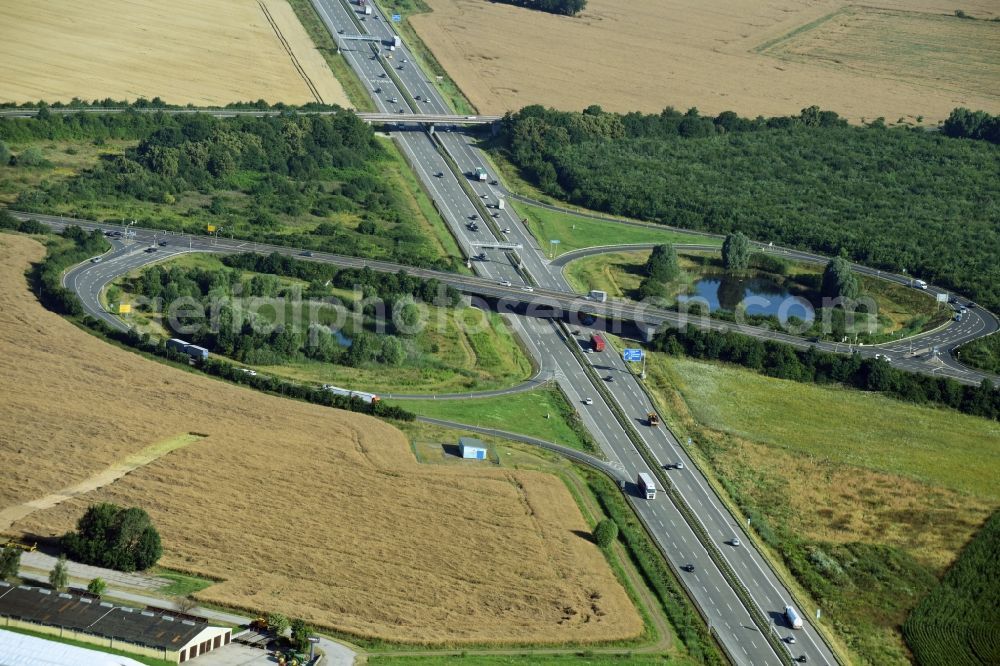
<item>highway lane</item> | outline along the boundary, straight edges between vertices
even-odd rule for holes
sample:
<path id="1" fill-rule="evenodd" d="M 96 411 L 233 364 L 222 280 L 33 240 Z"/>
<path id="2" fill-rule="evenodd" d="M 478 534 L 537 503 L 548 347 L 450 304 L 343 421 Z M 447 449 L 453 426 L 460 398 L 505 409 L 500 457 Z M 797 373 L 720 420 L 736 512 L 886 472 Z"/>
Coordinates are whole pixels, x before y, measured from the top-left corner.
<path id="1" fill-rule="evenodd" d="M 661 495 L 657 500 L 636 502 L 638 510 L 676 570 L 684 563 L 698 562 L 693 576 L 680 578 L 710 622 L 733 660 L 751 663 L 770 663 L 779 661 L 770 644 L 758 633 L 750 638 L 740 631 L 758 632 L 749 613 L 677 509 L 667 497 Z M 559 326 L 534 319 L 512 317 L 512 325 L 537 353 L 551 355 L 557 366 L 556 379 L 612 463 L 622 465 L 632 477 L 640 471 L 648 471 L 644 461 L 611 410 L 594 388 L 574 354 L 559 339 Z M 525 246 L 519 257 L 538 286 L 561 291 L 570 291 L 559 269 L 551 269 L 526 230 L 509 210 L 501 211 L 494 209 L 500 229 L 510 228 L 510 233 L 501 235 Z M 772 615 L 779 614 L 790 596 L 777 591 L 761 569 L 743 583 L 762 610 Z M 437 137 L 462 172 L 469 173 L 487 164 L 464 139 L 452 134 L 438 132 Z M 428 88 L 420 75 L 410 84 L 413 74 L 405 70 L 401 77 L 414 99 L 425 99 L 434 112 L 444 112 L 434 104 L 443 104 L 436 92 Z M 802 652 L 820 663 L 833 664 L 836 660 L 809 627 L 804 634 Z M 464 192 L 438 206 L 453 210 L 448 222 L 457 236 L 469 238 L 456 210 L 463 205 Z M 493 262 L 473 262 L 479 274 L 518 282 Z M 489 178 L 486 183 L 470 181 L 473 191 L 489 203 L 495 203 L 499 191 L 491 189 Z M 440 159 L 423 143 L 414 149 L 419 161 L 428 164 L 440 164 Z M 640 390 L 634 376 L 622 377 L 615 393 L 623 386 L 638 396 Z M 697 505 L 707 502 L 724 516 L 719 498 L 702 494 L 694 499 Z M 428 170 L 417 167 L 422 179 L 427 183 Z M 657 442 L 649 442 L 647 435 L 643 435 L 655 456 Z M 396 63 L 407 53 L 403 48 L 395 53 Z M 720 600 L 726 601 L 725 614 L 717 605 Z M 437 181 L 451 182 L 451 178 L 438 176 Z M 432 180 L 442 170 L 435 165 Z M 699 576 L 706 578 L 709 585 L 700 584 Z M 482 225 L 482 231 L 492 233 L 488 225 Z M 593 398 L 593 404 L 585 405 L 585 398 Z M 368 59 L 368 67 L 380 61 Z M 692 474 L 697 475 L 695 468 L 689 464 Z M 720 615 L 717 619 L 712 617 L 713 610 Z M 388 33 L 371 32 L 388 37 Z M 754 550 L 748 543 L 745 550 Z"/>
<path id="2" fill-rule="evenodd" d="M 651 502 L 635 501 L 637 508 L 674 565 L 687 561 L 698 562 L 694 575 L 680 577 L 712 624 L 729 653 L 740 663 L 771 663 L 777 660 L 772 650 L 757 631 L 741 603 L 672 503 L 663 496 Z M 629 478 L 646 469 L 645 464 L 608 407 L 594 391 L 576 358 L 559 339 L 558 327 L 535 319 L 511 318 L 515 327 L 538 357 L 555 359 L 557 377 L 584 421 L 597 437 L 609 458 L 629 473 Z M 471 205 L 462 189 L 446 169 L 439 168 L 443 161 L 438 154 L 438 166 L 434 166 L 430 140 L 420 144 L 421 134 L 410 132 L 397 138 L 425 184 L 434 189 L 436 199 L 444 217 L 456 234 L 470 249 L 478 237 L 464 226 Z M 563 291 L 566 287 L 560 273 L 549 270 L 539 252 L 521 252 L 523 262 L 540 285 Z M 463 171 L 482 165 L 468 144 L 452 146 L 457 135 L 442 133 L 442 142 Z M 478 272 L 493 279 L 519 284 L 519 275 L 508 262 L 492 261 L 474 263 Z M 347 57 L 356 67 L 367 67 L 373 82 L 381 79 L 383 90 L 396 90 L 389 77 L 380 78 L 374 66 L 382 66 L 378 60 L 364 59 L 355 51 Z M 758 590 L 753 596 L 770 613 L 781 612 L 767 592 Z M 652 436 L 641 434 L 654 453 L 660 445 L 663 455 L 673 454 Z M 537 246 L 516 219 L 511 219 L 511 229 L 523 230 L 525 248 Z M 719 508 L 716 498 L 705 495 L 705 500 L 720 512 L 721 524 L 725 524 L 725 510 Z M 634 393 L 639 384 L 622 376 L 628 394 Z M 478 193 L 490 196 L 489 184 L 472 183 Z M 635 403 L 621 405 L 627 414 L 642 404 L 636 393 Z M 803 646 L 816 652 L 820 660 L 830 663 L 819 646 Z M 583 406 L 583 397 L 595 397 L 594 405 Z M 446 173 L 434 186 L 436 172 Z M 480 234 L 487 236 L 489 227 L 482 225 Z M 713 621 L 712 608 L 719 614 L 718 621 Z M 378 101 L 383 109 L 388 106 L 388 100 Z M 436 96 L 427 91 L 427 99 L 435 100 Z M 757 583 L 743 581 L 748 588 Z M 406 97 L 399 93 L 396 98 L 402 101 Z M 745 635 L 737 627 L 749 629 Z M 758 587 L 767 587 L 765 579 Z M 437 102 L 426 102 L 431 108 Z M 689 538 L 692 544 L 687 552 Z"/>
<path id="3" fill-rule="evenodd" d="M 634 483 L 629 482 L 630 500 L 675 568 L 691 562 L 699 563 L 693 572 L 683 574 L 681 580 L 704 613 L 718 639 L 739 664 L 778 663 L 746 610 L 720 573 L 712 566 L 709 556 L 673 504 L 663 495 L 652 501 L 636 498 Z M 556 360 L 554 373 L 587 427 L 593 432 L 608 457 L 608 463 L 602 463 L 620 479 L 634 479 L 639 471 L 649 471 L 606 404 L 598 399 L 591 405 L 584 405 L 585 398 L 596 396 L 583 370 L 575 360 L 558 325 L 544 320 L 513 316 L 512 323 L 535 358 Z M 114 279 L 144 265 L 148 265 L 185 252 L 231 251 L 210 239 L 159 235 L 169 244 L 151 253 L 146 251 L 153 237 L 152 233 L 134 228 L 135 237 L 128 242 L 114 241 L 114 249 L 103 257 L 100 263 L 84 262 L 67 272 L 64 284 L 78 292 L 87 312 L 121 330 L 129 328 L 124 322 L 104 311 L 99 301 L 100 292 Z M 57 228 L 71 223 L 49 221 Z"/>
<path id="4" fill-rule="evenodd" d="M 632 499 L 640 516 L 646 523 L 677 572 L 682 565 L 697 562 L 695 572 L 680 578 L 735 663 L 757 664 L 780 663 L 771 646 L 760 634 L 750 614 L 672 502 L 662 494 L 654 501 Z M 644 461 L 611 411 L 594 389 L 572 351 L 566 345 L 559 325 L 531 318 L 509 317 L 510 323 L 535 357 L 552 359 L 556 366 L 556 379 L 612 464 L 622 468 L 630 479 L 640 471 L 649 471 Z M 507 234 L 494 235 L 488 224 L 481 224 L 479 232 L 473 232 L 466 226 L 475 209 L 451 172 L 442 165 L 443 159 L 432 144 L 414 139 L 413 132 L 397 136 L 420 177 L 435 197 L 439 209 L 455 235 L 471 249 L 479 236 L 488 240 L 507 240 Z M 540 286 L 569 290 L 560 273 L 545 266 L 534 242 L 528 243 L 530 236 L 509 211 L 499 211 L 498 226 L 511 228 L 511 235 L 529 250 L 519 253 L 520 259 Z M 462 172 L 472 172 L 478 166 L 485 166 L 464 142 L 457 142 L 449 132 L 437 135 Z M 493 261 L 496 251 L 487 251 L 492 261 L 475 261 L 471 263 L 479 275 L 516 284 L 524 284 L 508 262 Z M 430 99 L 426 104 L 439 113 L 444 104 L 430 87 L 418 80 L 410 91 L 413 98 Z M 373 81 L 380 78 L 375 68 L 380 61 L 349 56 L 348 60 Z M 343 3 L 319 0 L 333 23 L 344 8 Z M 469 182 L 476 194 L 490 197 L 490 183 Z M 395 62 L 407 57 L 405 49 L 396 49 Z M 339 29 L 348 30 L 350 26 L 345 21 Z M 594 404 L 584 405 L 585 398 L 591 398 Z M 406 73 L 400 77 L 407 86 Z M 515 227 L 524 235 L 514 235 Z"/>

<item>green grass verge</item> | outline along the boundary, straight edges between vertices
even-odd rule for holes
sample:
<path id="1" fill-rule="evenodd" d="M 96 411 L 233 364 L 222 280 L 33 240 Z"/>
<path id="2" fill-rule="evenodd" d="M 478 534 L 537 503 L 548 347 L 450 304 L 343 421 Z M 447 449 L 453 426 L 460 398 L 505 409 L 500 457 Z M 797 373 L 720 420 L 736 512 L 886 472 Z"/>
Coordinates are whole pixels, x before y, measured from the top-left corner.
<path id="1" fill-rule="evenodd" d="M 653 226 L 635 226 L 594 219 L 566 212 L 556 211 L 518 202 L 510 202 L 522 219 L 527 219 L 529 229 L 538 241 L 544 252 L 556 256 L 572 250 L 595 246 L 637 243 L 668 243 L 721 245 L 720 239 L 657 228 Z M 552 246 L 551 240 L 560 240 L 559 244 Z"/>
<path id="2" fill-rule="evenodd" d="M 564 267 L 563 274 L 570 285 L 577 293 L 588 293 L 593 289 L 605 291 L 610 298 L 634 298 L 643 279 L 644 267 L 650 251 L 640 252 L 619 252 L 581 258 L 570 262 Z"/>
<path id="3" fill-rule="evenodd" d="M 377 110 L 367 88 L 361 81 L 338 50 L 332 36 L 320 18 L 309 0 L 288 0 L 307 33 L 324 58 L 335 77 L 340 83 L 353 107 L 359 111 L 372 112 Z"/>
<path id="4" fill-rule="evenodd" d="M 395 179 L 403 185 L 404 196 L 414 215 L 419 217 L 424 233 L 435 240 L 442 256 L 454 257 L 457 272 L 471 275 L 472 271 L 466 267 L 464 254 L 459 247 L 454 235 L 439 213 L 427 191 L 416 177 L 413 169 L 409 166 L 405 157 L 394 142 L 388 139 L 382 139 L 383 143 L 394 162 Z"/>
<path id="5" fill-rule="evenodd" d="M 407 354 L 402 366 L 390 366 L 374 363 L 353 367 L 301 358 L 277 365 L 244 364 L 267 374 L 302 382 L 329 383 L 348 388 L 386 393 L 424 394 L 453 393 L 499 389 L 515 385 L 530 378 L 534 373 L 532 362 L 500 315 L 473 308 L 445 308 L 426 306 L 426 325 L 413 335 L 402 338 Z M 217 256 L 200 253 L 179 255 L 159 265 L 166 270 L 176 267 L 214 271 L 227 268 Z M 162 337 L 165 333 L 161 313 L 136 312 L 127 317 L 143 331 Z M 348 337 L 353 335 L 353 324 L 330 305 L 317 311 L 317 322 L 326 325 L 340 325 Z M 114 302 L 133 302 L 134 296 L 126 290 L 130 280 L 140 273 L 135 271 L 116 281 L 104 293 Z M 355 294 L 340 289 L 330 290 L 350 310 Z M 295 304 L 287 302 L 284 321 L 296 322 Z M 259 309 L 260 317 L 273 322 L 276 314 L 270 306 Z M 302 281 L 281 277 L 278 281 L 283 288 L 293 285 L 306 286 Z M 245 284 L 255 273 L 243 270 L 242 279 Z"/>
<path id="6" fill-rule="evenodd" d="M 738 368 L 683 359 L 671 359 L 671 365 L 679 378 L 679 389 L 697 421 L 707 426 L 779 448 L 821 456 L 827 460 L 893 473 L 1000 502 L 1000 486 L 997 482 L 997 471 L 1000 467 L 1000 424 L 949 410 L 907 404 L 884 396 L 834 387 L 824 387 L 768 377 Z"/>
<path id="7" fill-rule="evenodd" d="M 677 637 L 687 650 L 688 656 L 694 663 L 707 664 L 720 664 L 725 663 L 720 651 L 708 633 L 708 629 L 669 568 L 664 558 L 614 483 L 603 475 L 591 470 L 582 470 L 583 475 L 604 512 L 619 525 L 619 538 L 624 544 L 634 564 L 656 596 L 667 618 L 677 633 Z"/>
<path id="8" fill-rule="evenodd" d="M 160 594 L 185 597 L 214 585 L 216 581 L 188 574 L 166 570 L 159 570 L 152 572 L 156 577 L 166 579 L 172 581 L 169 585 L 158 590 Z"/>
<path id="9" fill-rule="evenodd" d="M 27 635 L 55 642 L 128 658 L 150 666 L 175 666 L 176 662 L 168 660 L 159 659 L 115 649 L 103 647 L 84 642 L 19 628 L 3 626 L 0 631 L 8 631 L 15 633 Z"/>
<path id="10" fill-rule="evenodd" d="M 329 383 L 348 388 L 386 393 L 424 394 L 455 393 L 496 389 L 512 386 L 528 379 L 533 371 L 531 363 L 502 319 L 496 314 L 483 315 L 481 311 L 470 308 L 452 309 L 428 307 L 429 325 L 413 337 L 403 340 L 409 351 L 403 365 L 392 367 L 376 364 L 353 367 L 304 360 L 271 366 L 253 366 L 266 373 L 302 381 Z"/>
<path id="11" fill-rule="evenodd" d="M 547 440 L 584 451 L 594 452 L 595 448 L 572 407 L 558 388 L 552 386 L 536 390 L 491 398 L 452 400 L 391 400 L 390 403 L 424 416 L 464 423 L 469 425 L 499 429 Z"/>

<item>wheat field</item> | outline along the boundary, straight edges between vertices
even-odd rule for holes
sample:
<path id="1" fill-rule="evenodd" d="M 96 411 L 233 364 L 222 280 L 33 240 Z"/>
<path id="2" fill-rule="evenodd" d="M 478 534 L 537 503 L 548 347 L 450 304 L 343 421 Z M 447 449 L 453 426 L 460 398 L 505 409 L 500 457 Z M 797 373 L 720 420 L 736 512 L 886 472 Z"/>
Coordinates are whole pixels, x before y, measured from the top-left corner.
<path id="1" fill-rule="evenodd" d="M 857 11 L 859 22 L 842 22 L 843 10 L 851 4 L 838 0 L 736 0 L 728 2 L 703 2 L 691 0 L 591 0 L 579 17 L 565 17 L 483 0 L 425 0 L 432 12 L 411 17 L 413 27 L 476 107 L 483 113 L 501 113 L 535 103 L 575 111 L 596 103 L 611 111 L 656 113 L 669 105 L 682 110 L 692 107 L 713 115 L 729 109 L 747 117 L 795 114 L 814 104 L 856 121 L 882 116 L 890 123 L 902 118 L 913 124 L 920 115 L 925 123 L 940 120 L 958 106 L 1000 112 L 995 65 L 984 69 L 981 62 L 995 62 L 1000 38 L 1000 23 L 954 18 L 955 4 L 941 0 L 880 0 L 866 4 L 900 12 Z M 968 14 L 986 19 L 1000 15 L 997 4 L 990 0 L 972 0 L 961 5 Z M 926 14 L 935 20 L 916 21 L 910 13 Z M 764 47 L 773 43 L 783 44 L 772 52 Z M 948 46 L 944 57 L 939 57 L 941 45 Z M 838 55 L 830 56 L 830 39 Z M 961 69 L 958 81 L 951 75 Z"/>
<path id="2" fill-rule="evenodd" d="M 223 581 L 198 593 L 199 600 L 256 611 L 274 611 L 361 636 L 417 643 L 593 642 L 637 636 L 642 630 L 641 620 L 595 544 L 582 536 L 589 530 L 566 487 L 556 478 L 542 473 L 485 467 L 418 465 L 403 434 L 388 423 L 361 415 L 268 396 L 203 376 L 171 368 L 100 341 L 40 306 L 26 287 L 24 269 L 44 255 L 42 245 L 28 237 L 0 234 L 0 471 L 0 512 L 82 482 L 154 445 L 193 432 L 203 437 L 157 456 L 104 487 L 23 516 L 7 532 L 45 537 L 66 532 L 91 502 L 106 501 L 145 507 L 162 534 L 165 554 L 160 564 Z"/>
<path id="3" fill-rule="evenodd" d="M 154 0 L 103 0 L 97 2 L 5 0 L 0 8 L 0 102 L 65 101 L 72 100 L 159 98 L 171 104 L 222 105 L 232 102 L 263 100 L 296 104 L 319 101 L 349 107 L 345 93 L 285 0 L 173 0 L 167 3 Z"/>

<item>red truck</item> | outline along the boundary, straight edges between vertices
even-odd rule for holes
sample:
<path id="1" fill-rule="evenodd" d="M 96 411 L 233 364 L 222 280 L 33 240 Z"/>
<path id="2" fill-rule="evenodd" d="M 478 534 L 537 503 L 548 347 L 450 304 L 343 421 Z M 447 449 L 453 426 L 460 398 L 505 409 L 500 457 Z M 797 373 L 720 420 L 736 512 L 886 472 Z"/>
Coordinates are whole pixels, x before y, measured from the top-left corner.
<path id="1" fill-rule="evenodd" d="M 605 348 L 605 342 L 601 336 L 596 334 L 592 334 L 590 340 L 592 347 L 595 352 L 603 352 Z"/>

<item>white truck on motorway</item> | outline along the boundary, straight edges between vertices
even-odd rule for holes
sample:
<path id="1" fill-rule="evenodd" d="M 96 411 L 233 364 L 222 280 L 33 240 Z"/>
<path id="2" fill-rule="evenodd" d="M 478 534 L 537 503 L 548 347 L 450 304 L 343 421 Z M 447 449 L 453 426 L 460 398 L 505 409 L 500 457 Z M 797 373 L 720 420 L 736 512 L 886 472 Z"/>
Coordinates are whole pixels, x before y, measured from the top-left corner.
<path id="1" fill-rule="evenodd" d="M 643 472 L 638 474 L 637 484 L 641 495 L 644 495 L 647 500 L 651 500 L 655 499 L 656 493 L 656 487 L 652 477 L 647 473 Z"/>
<path id="2" fill-rule="evenodd" d="M 794 608 L 790 605 L 785 607 L 784 612 L 785 617 L 790 627 L 797 630 L 802 628 L 803 624 L 802 620 Z"/>
<path id="3" fill-rule="evenodd" d="M 918 289 L 924 290 L 928 289 L 928 285 L 926 281 L 919 279 L 913 279 L 911 282 L 911 286 Z"/>

